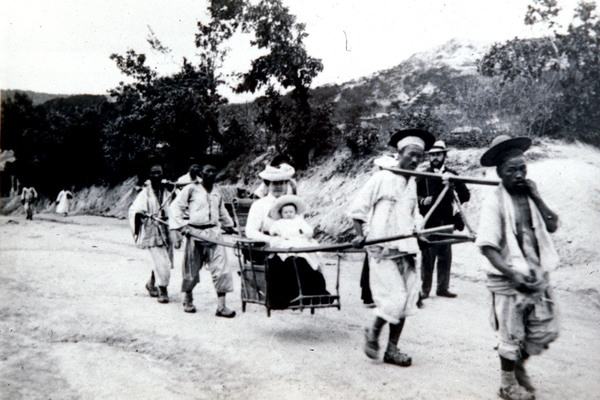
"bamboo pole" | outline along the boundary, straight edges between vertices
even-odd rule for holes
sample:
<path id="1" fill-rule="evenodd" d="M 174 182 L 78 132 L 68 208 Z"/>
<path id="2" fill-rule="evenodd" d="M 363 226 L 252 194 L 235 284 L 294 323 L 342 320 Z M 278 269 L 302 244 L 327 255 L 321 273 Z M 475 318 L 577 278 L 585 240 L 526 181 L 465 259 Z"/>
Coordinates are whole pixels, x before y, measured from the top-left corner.
<path id="1" fill-rule="evenodd" d="M 275 248 L 267 246 L 258 248 L 258 250 L 268 253 L 303 253 L 340 251 L 355 248 L 351 243 L 344 243 L 335 245 L 322 246 L 279 248 Z M 388 237 L 373 239 L 365 242 L 362 247 L 386 242 L 418 237 L 418 236 L 437 233 L 452 229 L 453 225 L 446 225 L 444 226 L 430 228 L 412 232 L 408 234 L 397 235 Z M 210 238 L 206 238 L 190 232 L 188 235 L 194 238 L 215 244 L 235 248 L 238 244 L 229 242 L 217 240 Z M 262 241 L 256 241 L 245 238 L 232 237 L 237 241 L 249 244 L 255 243 L 258 244 L 265 243 Z"/>
<path id="2" fill-rule="evenodd" d="M 451 181 L 456 181 L 465 183 L 486 185 L 495 186 L 500 184 L 500 180 L 495 180 L 479 178 L 469 177 L 457 175 L 448 174 L 448 179 Z M 423 177 L 431 179 L 442 179 L 442 174 L 420 171 L 400 169 L 401 168 L 396 168 L 380 166 L 380 168 L 385 169 L 404 175 Z"/>

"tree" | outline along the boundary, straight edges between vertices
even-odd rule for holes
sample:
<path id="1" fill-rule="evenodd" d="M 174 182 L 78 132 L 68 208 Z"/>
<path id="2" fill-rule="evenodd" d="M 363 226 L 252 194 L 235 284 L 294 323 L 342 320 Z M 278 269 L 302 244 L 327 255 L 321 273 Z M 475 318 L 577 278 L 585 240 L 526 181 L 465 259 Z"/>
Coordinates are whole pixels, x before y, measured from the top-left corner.
<path id="1" fill-rule="evenodd" d="M 191 157 L 198 158 L 215 147 L 214 143 L 223 144 L 219 126 L 219 107 L 227 101 L 217 90 L 223 81 L 218 71 L 228 50 L 223 46 L 240 24 L 240 15 L 243 2 L 238 0 L 212 0 L 208 8 L 210 19 L 208 23 L 198 22 L 198 31 L 194 38 L 198 52 L 198 61 L 196 65 L 184 58 L 179 72 L 171 76 L 158 77 L 153 68 L 146 65 L 146 56 L 130 50 L 124 55 L 115 54 L 111 56 L 123 74 L 131 78 L 134 83 L 122 84 L 110 93 L 115 99 L 114 122 L 106 128 L 107 139 L 105 153 L 112 155 L 111 166 L 116 178 L 123 179 L 123 171 L 130 173 L 142 165 L 145 171 L 148 158 L 158 143 L 169 143 L 170 153 L 165 161 L 169 170 L 180 171 L 187 169 L 187 161 Z M 156 52 L 169 52 L 153 34 L 148 41 Z"/>
<path id="2" fill-rule="evenodd" d="M 251 41 L 251 45 L 264 50 L 268 50 L 267 54 L 259 57 L 252 62 L 250 71 L 241 75 L 242 81 L 236 90 L 240 92 L 254 92 L 258 89 L 273 85 L 275 81 L 285 89 L 292 87 L 292 96 L 301 108 L 308 108 L 309 90 L 312 81 L 323 68 L 321 61 L 308 55 L 303 42 L 308 35 L 305 31 L 305 24 L 296 23 L 296 17 L 289 13 L 289 9 L 283 5 L 281 0 L 262 0 L 255 6 L 250 6 L 245 16 L 246 23 L 254 30 L 255 39 Z"/>
<path id="3" fill-rule="evenodd" d="M 501 90 L 509 86 L 520 90 L 519 95 L 513 98 L 512 105 L 521 105 L 521 113 L 524 130 L 534 135 L 553 135 L 579 139 L 600 145 L 600 138 L 596 131 L 600 121 L 600 70 L 598 66 L 600 54 L 600 21 L 595 12 L 596 3 L 581 1 L 576 9 L 573 20 L 565 32 L 561 32 L 561 28 L 556 19 L 560 11 L 555 0 L 533 0 L 524 19 L 527 24 L 545 23 L 552 31 L 552 35 L 543 38 L 524 40 L 517 39 L 493 46 L 480 63 L 479 70 L 484 76 L 498 76 L 502 78 Z M 529 106 L 523 102 L 523 98 L 530 100 Z"/>
<path id="4" fill-rule="evenodd" d="M 1 150 L 13 150 L 16 158 L 14 165 L 13 171 L 21 181 L 30 184 L 37 184 L 36 176 L 37 156 L 40 146 L 38 145 L 40 134 L 43 128 L 44 115 L 34 106 L 31 98 L 25 94 L 20 92 L 16 92 L 13 97 L 3 102 L 2 107 L 0 146 Z"/>
<path id="5" fill-rule="evenodd" d="M 285 148 L 287 144 L 287 137 L 285 139 L 282 131 L 283 125 L 282 119 L 285 114 L 284 100 L 278 91 L 274 89 L 271 85 L 266 91 L 265 95 L 256 99 L 259 111 L 256 120 L 257 123 L 263 125 L 266 133 L 264 138 L 266 146 L 272 145 L 276 148 L 277 152 L 281 154 L 285 153 Z"/>
<path id="6" fill-rule="evenodd" d="M 2 147 L 13 150 L 16 158 L 12 172 L 20 181 L 35 186 L 40 193 L 52 196 L 63 185 L 80 187 L 99 182 L 104 171 L 100 150 L 101 135 L 103 122 L 102 114 L 107 103 L 104 96 L 83 95 L 52 99 L 36 106 L 28 96 L 18 92 L 3 104 L 2 117 Z"/>
<path id="7" fill-rule="evenodd" d="M 568 33 L 560 39 L 561 48 L 566 56 L 569 65 L 562 79 L 564 91 L 564 108 L 565 122 L 569 128 L 580 133 L 580 138 L 586 141 L 600 146 L 600 134 L 597 133 L 600 121 L 600 19 L 596 13 L 596 4 L 592 2 L 580 2 L 576 10 L 575 21 L 569 25 Z"/>
<path id="8" fill-rule="evenodd" d="M 223 151 L 224 155 L 227 159 L 233 159 L 256 146 L 256 139 L 248 127 L 234 116 L 229 121 L 228 125 L 223 133 L 224 140 L 227 144 Z"/>
<path id="9" fill-rule="evenodd" d="M 254 35 L 251 45 L 268 52 L 252 61 L 250 71 L 239 75 L 241 82 L 236 89 L 237 93 L 248 92 L 255 93 L 258 89 L 267 88 L 266 94 L 259 101 L 261 111 L 257 121 L 263 124 L 279 151 L 291 154 L 297 167 L 305 167 L 309 161 L 309 155 L 316 143 L 327 143 L 332 132 L 324 132 L 316 127 L 315 118 L 321 121 L 326 114 L 331 118 L 331 113 L 320 110 L 316 115 L 310 103 L 310 87 L 313 80 L 323 68 L 321 60 L 311 57 L 306 50 L 304 40 L 307 36 L 304 24 L 296 22 L 296 18 L 280 0 L 262 0 L 257 5 L 249 6 L 244 16 L 246 32 L 252 30 Z M 289 95 L 293 102 L 289 104 L 280 93 L 278 87 L 283 90 L 292 89 Z M 329 120 L 324 126 L 334 126 Z M 321 136 L 315 137 L 317 131 Z"/>

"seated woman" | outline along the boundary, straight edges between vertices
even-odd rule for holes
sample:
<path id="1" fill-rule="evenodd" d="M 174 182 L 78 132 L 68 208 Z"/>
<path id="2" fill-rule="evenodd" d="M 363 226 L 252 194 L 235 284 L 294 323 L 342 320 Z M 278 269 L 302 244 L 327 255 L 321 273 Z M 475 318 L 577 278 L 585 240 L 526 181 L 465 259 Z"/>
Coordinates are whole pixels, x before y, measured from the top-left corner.
<path id="1" fill-rule="evenodd" d="M 268 280 L 268 306 L 273 309 L 283 309 L 288 308 L 293 300 L 298 297 L 300 292 L 298 284 L 299 278 L 303 295 L 329 295 L 325 287 L 325 281 L 320 271 L 313 269 L 305 257 L 309 253 L 291 255 L 283 254 L 272 254 L 268 260 L 269 269 Z M 275 221 L 271 212 L 279 198 L 287 193 L 287 184 L 295 172 L 293 168 L 285 163 L 278 167 L 267 166 L 259 175 L 262 179 L 269 181 L 269 194 L 253 203 L 249 211 L 245 230 L 247 238 L 264 242 L 273 247 L 277 247 L 277 243 L 281 244 L 282 238 L 271 235 L 270 230 Z M 291 247 L 288 242 L 287 247 Z"/>
<path id="2" fill-rule="evenodd" d="M 252 197 L 259 199 L 264 197 L 269 194 L 269 180 L 263 178 L 261 183 L 259 187 L 252 193 Z M 290 166 L 290 162 L 288 157 L 284 155 L 277 155 L 272 160 L 269 165 L 272 167 L 279 167 L 283 164 Z M 287 182 L 286 194 L 297 194 L 297 186 L 296 181 L 291 177 Z"/>

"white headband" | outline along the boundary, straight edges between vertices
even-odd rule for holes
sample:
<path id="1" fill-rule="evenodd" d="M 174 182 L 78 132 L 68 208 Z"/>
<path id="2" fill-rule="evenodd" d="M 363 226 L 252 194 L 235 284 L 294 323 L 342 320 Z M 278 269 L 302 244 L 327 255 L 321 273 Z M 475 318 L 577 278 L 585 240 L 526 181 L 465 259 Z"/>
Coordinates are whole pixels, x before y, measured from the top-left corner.
<path id="1" fill-rule="evenodd" d="M 421 138 L 414 136 L 408 136 L 404 138 L 397 142 L 397 149 L 400 150 L 404 149 L 406 146 L 410 145 L 414 145 L 419 147 L 424 150 L 425 148 L 425 142 Z"/>

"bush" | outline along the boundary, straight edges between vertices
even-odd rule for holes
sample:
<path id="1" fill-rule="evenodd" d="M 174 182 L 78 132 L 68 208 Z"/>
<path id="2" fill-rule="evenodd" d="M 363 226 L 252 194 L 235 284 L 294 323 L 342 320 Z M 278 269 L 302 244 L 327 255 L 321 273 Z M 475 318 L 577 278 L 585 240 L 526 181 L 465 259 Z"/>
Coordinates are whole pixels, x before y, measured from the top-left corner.
<path id="1" fill-rule="evenodd" d="M 345 136 L 345 140 L 346 144 L 351 151 L 354 157 L 363 157 L 372 154 L 378 146 L 379 142 L 379 132 L 376 126 L 370 123 L 364 121 L 352 128 Z"/>

